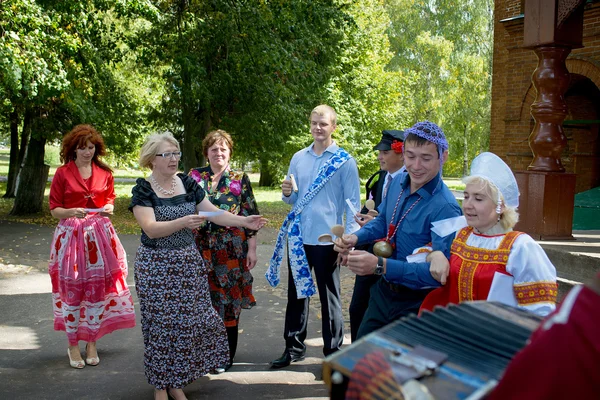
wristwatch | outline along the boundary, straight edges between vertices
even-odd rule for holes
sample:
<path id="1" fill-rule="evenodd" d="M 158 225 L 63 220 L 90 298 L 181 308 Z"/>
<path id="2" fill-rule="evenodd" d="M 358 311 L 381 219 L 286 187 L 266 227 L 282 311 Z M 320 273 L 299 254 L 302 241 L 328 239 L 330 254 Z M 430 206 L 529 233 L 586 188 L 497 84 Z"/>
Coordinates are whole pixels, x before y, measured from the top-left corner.
<path id="1" fill-rule="evenodd" d="M 383 274 L 384 270 L 384 265 L 383 258 L 380 256 L 378 256 L 378 260 L 377 265 L 374 271 L 374 275 L 378 275 L 379 276 Z"/>

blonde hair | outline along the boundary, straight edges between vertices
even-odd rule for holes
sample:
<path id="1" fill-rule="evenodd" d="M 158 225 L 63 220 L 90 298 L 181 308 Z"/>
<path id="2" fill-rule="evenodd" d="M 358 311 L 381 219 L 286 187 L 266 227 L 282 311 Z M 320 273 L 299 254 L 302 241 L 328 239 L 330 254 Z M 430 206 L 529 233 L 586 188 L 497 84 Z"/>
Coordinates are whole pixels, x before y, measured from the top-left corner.
<path id="1" fill-rule="evenodd" d="M 480 176 L 467 176 L 462 180 L 466 185 L 470 184 L 479 185 L 481 191 L 491 198 L 496 203 L 497 203 L 499 192 L 498 188 L 490 181 Z M 501 203 L 503 206 L 503 210 L 500 216 L 500 223 L 503 229 L 507 231 L 512 229 L 515 226 L 519 219 L 519 214 L 516 207 L 511 207 L 506 205 L 503 196 L 501 196 Z"/>
<path id="2" fill-rule="evenodd" d="M 233 141 L 230 135 L 225 131 L 221 129 L 217 129 L 219 130 L 214 130 L 208 133 L 206 137 L 202 140 L 203 153 L 205 157 L 208 157 L 208 149 L 216 143 L 220 142 L 224 142 L 230 150 L 230 157 L 232 156 L 233 146 Z"/>
<path id="3" fill-rule="evenodd" d="M 141 148 L 140 152 L 139 161 L 139 167 L 146 168 L 153 169 L 153 160 L 155 159 L 158 149 L 163 142 L 176 146 L 179 152 L 180 148 L 178 141 L 174 138 L 172 134 L 167 132 L 168 133 L 159 133 L 150 135 L 145 141 Z"/>
<path id="4" fill-rule="evenodd" d="M 334 125 L 337 125 L 337 115 L 334 109 L 328 105 L 322 104 L 323 105 L 319 105 L 312 110 L 309 119 L 309 121 L 313 114 L 316 114 L 320 116 L 329 115 L 331 119 L 331 123 Z"/>

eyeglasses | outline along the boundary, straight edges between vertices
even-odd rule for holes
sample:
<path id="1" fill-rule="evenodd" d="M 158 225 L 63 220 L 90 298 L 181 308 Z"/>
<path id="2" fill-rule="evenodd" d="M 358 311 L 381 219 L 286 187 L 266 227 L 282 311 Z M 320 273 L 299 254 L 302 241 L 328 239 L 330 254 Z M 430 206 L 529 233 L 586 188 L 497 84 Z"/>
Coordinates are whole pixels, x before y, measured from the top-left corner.
<path id="1" fill-rule="evenodd" d="M 169 158 L 167 159 L 173 158 L 177 159 L 181 157 L 182 156 L 182 152 L 178 151 L 179 152 L 167 152 L 156 154 L 156 156 L 160 156 L 164 158 Z"/>

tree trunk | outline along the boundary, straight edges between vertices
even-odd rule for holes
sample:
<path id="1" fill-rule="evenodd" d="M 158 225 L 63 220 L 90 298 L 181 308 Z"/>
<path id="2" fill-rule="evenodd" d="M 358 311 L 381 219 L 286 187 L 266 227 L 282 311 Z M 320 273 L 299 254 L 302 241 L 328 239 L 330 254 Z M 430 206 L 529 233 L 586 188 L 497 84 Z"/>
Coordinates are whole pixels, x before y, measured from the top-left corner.
<path id="1" fill-rule="evenodd" d="M 275 185 L 275 177 L 268 160 L 264 158 L 260 158 L 260 173 L 259 186 L 263 187 L 269 187 Z"/>
<path id="2" fill-rule="evenodd" d="M 24 160 L 29 140 L 31 134 L 33 119 L 33 113 L 31 109 L 27 108 L 24 115 L 22 131 L 21 138 L 21 142 L 19 151 L 18 166 L 20 171 L 22 165 Z"/>
<path id="3" fill-rule="evenodd" d="M 26 215 L 35 214 L 41 212 L 43 208 L 44 192 L 49 172 L 49 165 L 44 164 L 44 157 L 46 138 L 37 139 L 32 137 L 29 144 L 25 162 L 19 177 L 19 183 L 13 208 L 10 213 L 12 215 Z"/>
<path id="4" fill-rule="evenodd" d="M 182 159 L 182 166 L 185 174 L 192 168 L 203 166 L 203 156 L 201 150 L 199 152 L 200 142 L 210 127 L 210 105 L 202 104 L 199 108 L 193 96 L 191 87 L 192 82 L 189 69 L 184 62 L 181 66 L 182 88 L 182 116 L 184 131 L 183 136 L 182 151 L 184 156 Z"/>
<path id="5" fill-rule="evenodd" d="M 9 166 L 6 191 L 3 198 L 15 198 L 16 180 L 20 168 L 19 159 L 19 139 L 18 135 L 19 121 L 19 116 L 16 109 L 9 114 L 10 128 L 10 134 L 11 132 L 10 141 L 11 145 L 10 149 Z"/>
<path id="6" fill-rule="evenodd" d="M 203 153 L 201 142 L 206 136 L 211 129 L 212 125 L 211 114 L 211 108 L 210 103 L 207 102 L 204 106 L 203 111 L 201 114 L 202 118 L 202 122 L 201 129 L 198 133 L 199 142 L 196 148 L 196 152 L 198 161 L 198 166 L 203 166 L 208 163 Z"/>

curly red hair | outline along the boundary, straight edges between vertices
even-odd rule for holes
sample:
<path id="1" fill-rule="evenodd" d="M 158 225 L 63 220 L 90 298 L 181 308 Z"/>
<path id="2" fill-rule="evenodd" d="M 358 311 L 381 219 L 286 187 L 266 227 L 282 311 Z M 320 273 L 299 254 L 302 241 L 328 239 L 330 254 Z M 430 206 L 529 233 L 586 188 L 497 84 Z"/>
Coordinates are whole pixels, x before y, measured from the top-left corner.
<path id="1" fill-rule="evenodd" d="M 96 163 L 99 167 L 112 173 L 112 169 L 98 158 L 106 155 L 106 148 L 101 135 L 92 125 L 81 124 L 76 126 L 64 136 L 62 143 L 60 154 L 61 163 L 65 164 L 75 160 L 76 149 L 84 147 L 88 141 L 95 146 L 95 150 L 92 162 Z"/>

